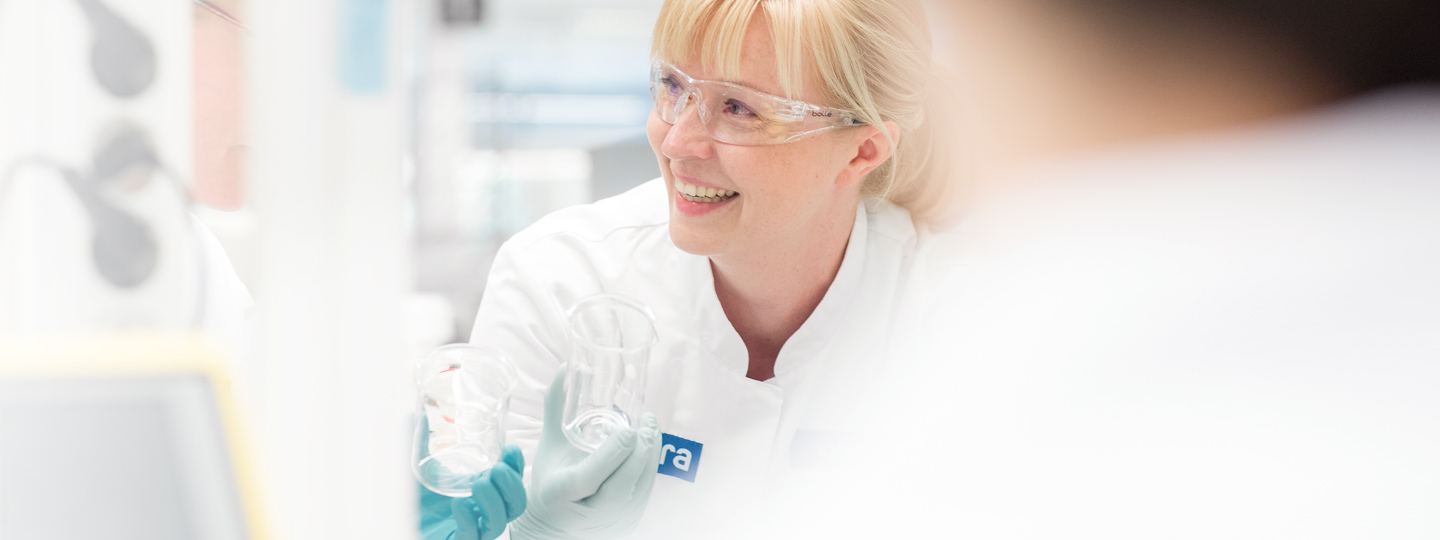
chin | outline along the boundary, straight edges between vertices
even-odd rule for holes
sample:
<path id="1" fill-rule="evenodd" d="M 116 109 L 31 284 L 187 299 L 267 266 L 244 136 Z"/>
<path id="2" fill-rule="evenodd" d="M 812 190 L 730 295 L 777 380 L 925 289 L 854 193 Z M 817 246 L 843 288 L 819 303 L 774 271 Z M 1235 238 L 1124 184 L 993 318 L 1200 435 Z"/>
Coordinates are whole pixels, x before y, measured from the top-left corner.
<path id="1" fill-rule="evenodd" d="M 685 252 L 695 255 L 708 256 L 716 254 L 722 251 L 722 243 L 716 234 L 712 234 L 707 231 L 698 231 L 678 223 L 672 219 L 669 225 L 670 236 L 676 247 Z"/>

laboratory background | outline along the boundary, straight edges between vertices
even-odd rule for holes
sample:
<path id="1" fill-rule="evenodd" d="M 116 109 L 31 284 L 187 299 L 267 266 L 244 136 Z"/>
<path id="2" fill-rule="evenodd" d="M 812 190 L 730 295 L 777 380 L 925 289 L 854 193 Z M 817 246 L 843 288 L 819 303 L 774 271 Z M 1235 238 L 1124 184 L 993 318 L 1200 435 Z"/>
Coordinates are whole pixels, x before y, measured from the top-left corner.
<path id="1" fill-rule="evenodd" d="M 411 370 L 416 358 L 444 344 L 468 341 L 492 257 L 505 239 L 553 210 L 613 196 L 660 174 L 643 132 L 649 111 L 649 46 L 660 0 L 3 0 L 0 7 L 0 344 L 0 537 L 219 538 L 415 538 L 417 487 L 407 467 L 416 394 Z M 106 500 L 77 521 L 74 506 Z"/>
<path id="2" fill-rule="evenodd" d="M 1255 2 L 1280 31 L 1294 25 L 1333 70 L 1242 24 L 1188 17 L 1189 2 L 1036 2 L 924 0 L 937 68 L 936 163 L 953 162 L 958 211 L 978 226 L 905 244 L 924 311 L 876 295 L 848 312 L 885 315 L 887 372 L 837 381 L 815 402 L 860 441 L 789 494 L 800 535 L 756 527 L 756 537 L 814 537 L 812 524 L 845 538 L 866 524 L 874 536 L 949 537 L 968 529 L 1010 538 L 1126 537 L 1209 538 L 1433 538 L 1440 475 L 1436 352 L 1440 111 L 1434 2 L 1397 2 L 1358 24 L 1361 3 L 1332 2 L 1311 22 L 1285 2 Z M 553 212 L 615 196 L 662 175 L 645 132 L 653 109 L 651 41 L 663 0 L 0 0 L 0 538 L 420 539 L 422 459 L 443 452 L 426 423 L 446 412 L 423 383 L 462 365 L 431 362 L 448 345 L 471 342 L 491 266 L 505 241 Z M 629 304 L 642 335 L 642 357 L 657 339 L 656 310 Z M 652 416 L 645 427 L 650 450 L 665 440 L 702 444 L 660 433 Z M 593 345 L 576 320 L 564 317 L 568 339 Z M 723 444 L 710 443 L 708 471 L 727 460 Z M 740 368 L 735 378 L 753 389 L 778 375 L 754 378 Z M 789 449 L 759 458 L 794 464 Z M 715 267 L 692 258 L 705 281 Z M 512 328 L 540 332 L 517 315 Z"/>

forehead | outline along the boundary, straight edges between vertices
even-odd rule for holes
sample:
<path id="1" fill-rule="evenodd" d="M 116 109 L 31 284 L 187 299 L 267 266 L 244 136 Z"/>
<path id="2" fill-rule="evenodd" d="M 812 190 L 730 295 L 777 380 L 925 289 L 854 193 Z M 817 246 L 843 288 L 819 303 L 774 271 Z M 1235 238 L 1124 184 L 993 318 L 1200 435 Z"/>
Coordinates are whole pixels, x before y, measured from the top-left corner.
<path id="1" fill-rule="evenodd" d="M 673 64 L 694 78 L 729 82 L 781 97 L 816 102 L 810 90 L 817 87 L 810 82 L 819 78 L 804 65 L 812 58 L 799 45 L 804 32 L 796 6 L 777 5 L 754 0 L 737 0 L 718 2 L 699 0 L 668 0 L 663 8 L 654 33 L 653 52 L 655 57 Z"/>
<path id="2" fill-rule="evenodd" d="M 692 50 L 686 57 L 667 61 L 694 79 L 720 81 L 747 87 L 765 93 L 790 99 L 809 100 L 807 95 L 788 96 L 780 77 L 775 41 L 768 23 L 762 13 L 752 18 L 746 28 L 739 52 L 739 60 L 736 72 L 727 77 L 721 66 L 709 65 L 703 60 L 705 56 L 700 50 Z"/>

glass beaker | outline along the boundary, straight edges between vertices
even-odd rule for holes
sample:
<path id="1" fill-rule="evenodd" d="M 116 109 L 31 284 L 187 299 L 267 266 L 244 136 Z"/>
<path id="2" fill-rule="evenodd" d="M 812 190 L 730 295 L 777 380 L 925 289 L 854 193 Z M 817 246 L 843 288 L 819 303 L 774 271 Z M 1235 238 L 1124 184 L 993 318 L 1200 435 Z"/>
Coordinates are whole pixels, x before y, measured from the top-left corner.
<path id="1" fill-rule="evenodd" d="M 619 295 L 603 294 L 582 299 L 567 314 L 573 353 L 566 366 L 565 383 L 565 403 L 562 416 L 563 432 L 574 446 L 592 453 L 611 434 L 632 427 L 642 411 L 650 350 L 657 340 L 653 312 L 640 302 Z"/>
<path id="2" fill-rule="evenodd" d="M 504 419 L 508 411 L 509 398 L 517 379 L 516 370 L 510 362 L 501 356 L 467 344 L 454 344 L 441 347 L 422 358 L 416 366 L 416 381 L 419 391 L 419 413 L 414 437 L 412 472 L 418 481 L 434 492 L 451 497 L 470 497 L 472 483 L 480 474 L 500 461 L 505 440 Z"/>

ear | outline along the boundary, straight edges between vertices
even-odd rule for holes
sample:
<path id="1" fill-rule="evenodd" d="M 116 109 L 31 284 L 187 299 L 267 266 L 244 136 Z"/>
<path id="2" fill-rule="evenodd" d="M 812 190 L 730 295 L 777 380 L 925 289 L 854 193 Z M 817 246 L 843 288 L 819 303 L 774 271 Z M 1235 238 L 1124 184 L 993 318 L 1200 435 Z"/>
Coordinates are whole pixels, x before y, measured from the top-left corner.
<path id="1" fill-rule="evenodd" d="M 860 129 L 857 135 L 860 139 L 854 154 L 843 170 L 842 174 L 837 177 L 837 183 L 841 185 L 851 185 L 860 183 L 868 173 L 874 170 L 883 164 L 892 156 L 894 149 L 892 143 L 899 144 L 899 125 L 891 121 L 887 121 L 883 123 L 884 132 L 878 126 L 866 126 Z M 885 135 L 887 131 L 891 137 L 888 141 Z"/>

